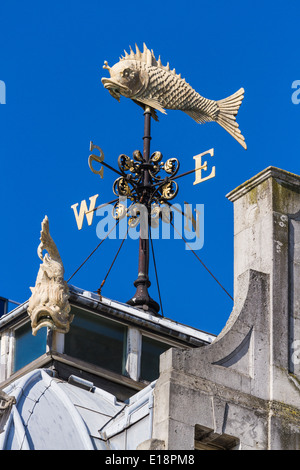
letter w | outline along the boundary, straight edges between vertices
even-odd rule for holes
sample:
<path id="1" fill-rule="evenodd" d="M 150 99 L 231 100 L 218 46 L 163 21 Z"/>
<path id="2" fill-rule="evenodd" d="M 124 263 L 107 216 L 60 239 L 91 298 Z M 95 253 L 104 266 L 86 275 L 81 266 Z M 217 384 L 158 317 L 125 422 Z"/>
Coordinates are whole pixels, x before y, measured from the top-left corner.
<path id="1" fill-rule="evenodd" d="M 86 214 L 88 225 L 91 225 L 93 220 L 94 211 L 96 203 L 96 201 L 99 195 L 98 194 L 89 198 L 90 202 L 90 206 L 88 210 L 87 205 L 87 204 L 85 200 L 81 201 L 79 213 L 79 215 L 77 209 L 78 203 L 75 204 L 71 206 L 74 212 L 75 217 L 78 228 L 78 230 L 81 230 L 82 228 L 84 217 Z"/>

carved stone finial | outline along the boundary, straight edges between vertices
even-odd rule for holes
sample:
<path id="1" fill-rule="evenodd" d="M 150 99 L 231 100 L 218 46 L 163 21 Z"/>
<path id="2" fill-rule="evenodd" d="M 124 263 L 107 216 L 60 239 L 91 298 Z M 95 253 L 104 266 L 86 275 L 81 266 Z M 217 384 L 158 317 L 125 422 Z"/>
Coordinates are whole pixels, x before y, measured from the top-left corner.
<path id="1" fill-rule="evenodd" d="M 39 257 L 43 262 L 40 266 L 36 281 L 35 287 L 31 288 L 32 294 L 29 300 L 28 313 L 31 319 L 32 333 L 34 336 L 41 327 L 49 327 L 58 332 L 67 333 L 74 315 L 70 315 L 69 292 L 67 283 L 64 279 L 64 269 L 62 261 L 56 246 L 49 232 L 49 221 L 46 215 L 42 224 L 41 236 L 40 238 L 41 242 L 37 251 Z M 43 256 L 43 249 L 48 252 Z"/>

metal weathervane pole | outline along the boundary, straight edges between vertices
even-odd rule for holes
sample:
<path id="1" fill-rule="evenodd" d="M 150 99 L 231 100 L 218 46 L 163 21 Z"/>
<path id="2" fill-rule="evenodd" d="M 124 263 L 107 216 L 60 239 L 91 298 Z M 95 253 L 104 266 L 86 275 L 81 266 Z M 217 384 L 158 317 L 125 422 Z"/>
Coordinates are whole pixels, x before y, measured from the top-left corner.
<path id="1" fill-rule="evenodd" d="M 134 297 L 131 298 L 127 303 L 133 306 L 141 306 L 146 310 L 150 310 L 156 314 L 158 313 L 160 308 L 158 303 L 151 298 L 148 292 L 148 288 L 151 284 L 149 277 L 149 231 L 142 227 L 143 222 L 141 221 L 139 244 L 138 277 L 134 283 L 134 285 L 137 289 Z M 143 169 L 143 185 L 141 188 L 141 198 L 140 202 L 144 204 L 147 208 L 147 223 L 149 227 L 150 222 L 149 203 L 151 195 L 151 178 L 149 172 L 150 146 L 151 138 L 151 108 L 146 106 L 144 114 L 144 130 L 143 161 L 142 165 Z"/>
<path id="2" fill-rule="evenodd" d="M 149 263 L 151 227 L 157 228 L 161 219 L 167 223 L 171 223 L 172 216 L 169 207 L 169 203 L 178 193 L 178 184 L 173 180 L 180 167 L 178 158 L 169 158 L 166 162 L 162 161 L 163 157 L 161 152 L 157 151 L 150 154 L 151 130 L 151 119 L 154 109 L 147 105 L 144 109 L 144 121 L 143 154 L 138 150 L 134 151 L 132 159 L 123 153 L 118 158 L 119 171 L 104 162 L 104 153 L 100 148 L 91 143 L 91 150 L 97 148 L 100 152 L 100 156 L 90 155 L 89 164 L 92 171 L 103 177 L 103 167 L 97 172 L 91 164 L 94 160 L 113 171 L 119 175 L 113 185 L 113 192 L 119 198 L 110 202 L 114 203 L 112 216 L 118 221 L 127 217 L 129 227 L 133 228 L 140 224 L 138 271 L 138 276 L 134 283 L 137 292 L 126 304 L 141 308 L 155 315 L 159 315 L 160 305 L 149 296 L 148 289 L 151 284 L 149 277 Z M 126 200 L 130 200 L 131 204 L 127 209 Z M 154 269 L 157 277 L 156 264 L 154 260 Z M 101 295 L 102 284 L 98 292 Z M 96 211 L 97 207 L 89 211 L 90 212 Z M 162 170 L 166 175 L 160 176 Z M 153 255 L 153 245 L 151 239 L 151 246 Z M 107 205 L 103 203 L 100 207 Z"/>

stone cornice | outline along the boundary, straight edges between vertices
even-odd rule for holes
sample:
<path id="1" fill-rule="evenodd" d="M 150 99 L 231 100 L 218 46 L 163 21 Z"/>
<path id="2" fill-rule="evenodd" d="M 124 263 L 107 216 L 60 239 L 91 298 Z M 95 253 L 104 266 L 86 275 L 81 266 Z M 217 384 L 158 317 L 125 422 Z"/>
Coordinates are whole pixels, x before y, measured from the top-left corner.
<path id="1" fill-rule="evenodd" d="M 244 195 L 258 185 L 270 178 L 274 178 L 280 183 L 284 183 L 294 187 L 295 189 L 300 190 L 300 176 L 275 167 L 270 166 L 230 192 L 226 196 L 232 203 Z"/>

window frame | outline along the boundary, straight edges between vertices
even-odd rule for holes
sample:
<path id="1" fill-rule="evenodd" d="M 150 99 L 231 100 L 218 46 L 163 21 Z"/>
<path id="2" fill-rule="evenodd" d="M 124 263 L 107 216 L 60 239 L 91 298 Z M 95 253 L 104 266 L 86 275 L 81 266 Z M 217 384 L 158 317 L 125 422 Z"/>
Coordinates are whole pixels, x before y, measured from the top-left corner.
<path id="1" fill-rule="evenodd" d="M 156 331 L 144 327 L 143 323 L 140 324 L 138 316 L 132 320 L 116 317 L 115 314 L 103 313 L 100 309 L 96 311 L 90 307 L 71 303 L 71 307 L 89 315 L 97 321 L 102 319 L 125 328 L 125 337 L 123 343 L 122 368 L 122 376 L 131 380 L 145 384 L 150 382 L 141 378 L 142 342 L 144 337 L 148 338 L 163 344 L 168 349 L 173 347 L 178 348 L 186 347 L 185 342 L 175 339 L 169 338 L 164 332 Z M 16 331 L 25 325 L 30 323 L 30 319 L 25 309 L 19 318 L 14 319 L 12 323 L 8 324 L 6 328 L 1 328 L 0 337 L 1 335 L 1 358 L 4 364 L 0 372 L 0 382 L 5 381 L 14 375 L 18 374 L 25 368 L 30 369 L 30 365 L 41 358 L 45 361 L 44 355 L 55 360 L 61 361 L 74 366 L 86 367 L 91 371 L 89 364 L 92 366 L 92 364 L 79 359 L 74 356 L 68 356 L 65 351 L 65 334 L 56 331 L 46 326 L 46 342 L 44 351 L 41 355 L 29 362 L 19 369 L 15 370 L 16 341 Z M 117 374 L 113 371 L 93 364 L 98 370 L 95 375 L 104 374 L 113 379 L 117 379 Z"/>
<path id="2" fill-rule="evenodd" d="M 142 358 L 143 342 L 143 338 L 146 338 L 158 343 L 162 343 L 163 345 L 168 346 L 165 351 L 162 352 L 159 356 L 173 347 L 180 348 L 179 344 L 171 341 L 166 341 L 162 340 L 162 337 L 146 332 L 142 332 L 141 336 L 140 355 L 140 364 L 139 369 L 140 371 L 139 380 L 146 383 L 150 383 L 152 382 L 142 377 Z M 158 375 L 157 379 L 159 377 L 159 369 L 158 371 Z"/>
<path id="3" fill-rule="evenodd" d="M 10 356 L 9 359 L 10 366 L 8 372 L 9 372 L 9 376 L 14 374 L 30 364 L 34 361 L 48 352 L 48 336 L 49 330 L 48 326 L 45 336 L 45 348 L 42 354 L 39 355 L 35 358 L 21 367 L 19 368 L 15 368 L 16 355 L 17 349 L 17 343 L 16 332 L 26 325 L 29 325 L 31 330 L 31 322 L 29 318 L 24 318 L 15 324 L 9 329 L 11 340 L 10 344 L 12 347 L 12 351 L 10 351 L 10 346 L 8 355 Z"/>
<path id="4" fill-rule="evenodd" d="M 128 335 L 129 325 L 124 322 L 120 321 L 117 318 L 116 320 L 106 316 L 98 312 L 95 312 L 87 308 L 82 307 L 77 305 L 70 305 L 75 309 L 81 310 L 84 313 L 86 313 L 96 318 L 102 319 L 113 324 L 115 323 L 120 325 L 125 328 L 124 334 L 123 345 L 121 373 L 120 375 L 128 376 L 126 371 L 127 355 L 127 351 Z M 94 364 L 90 362 L 76 357 L 66 353 L 65 342 L 65 335 L 63 334 L 64 338 L 63 341 L 63 345 L 60 346 L 62 350 L 62 354 L 67 356 L 70 358 L 74 359 L 74 363 L 77 360 L 82 360 L 82 361 L 93 365 L 109 372 L 116 373 L 115 371 L 105 368 L 94 363 Z M 71 322 L 70 328 L 73 326 Z"/>

